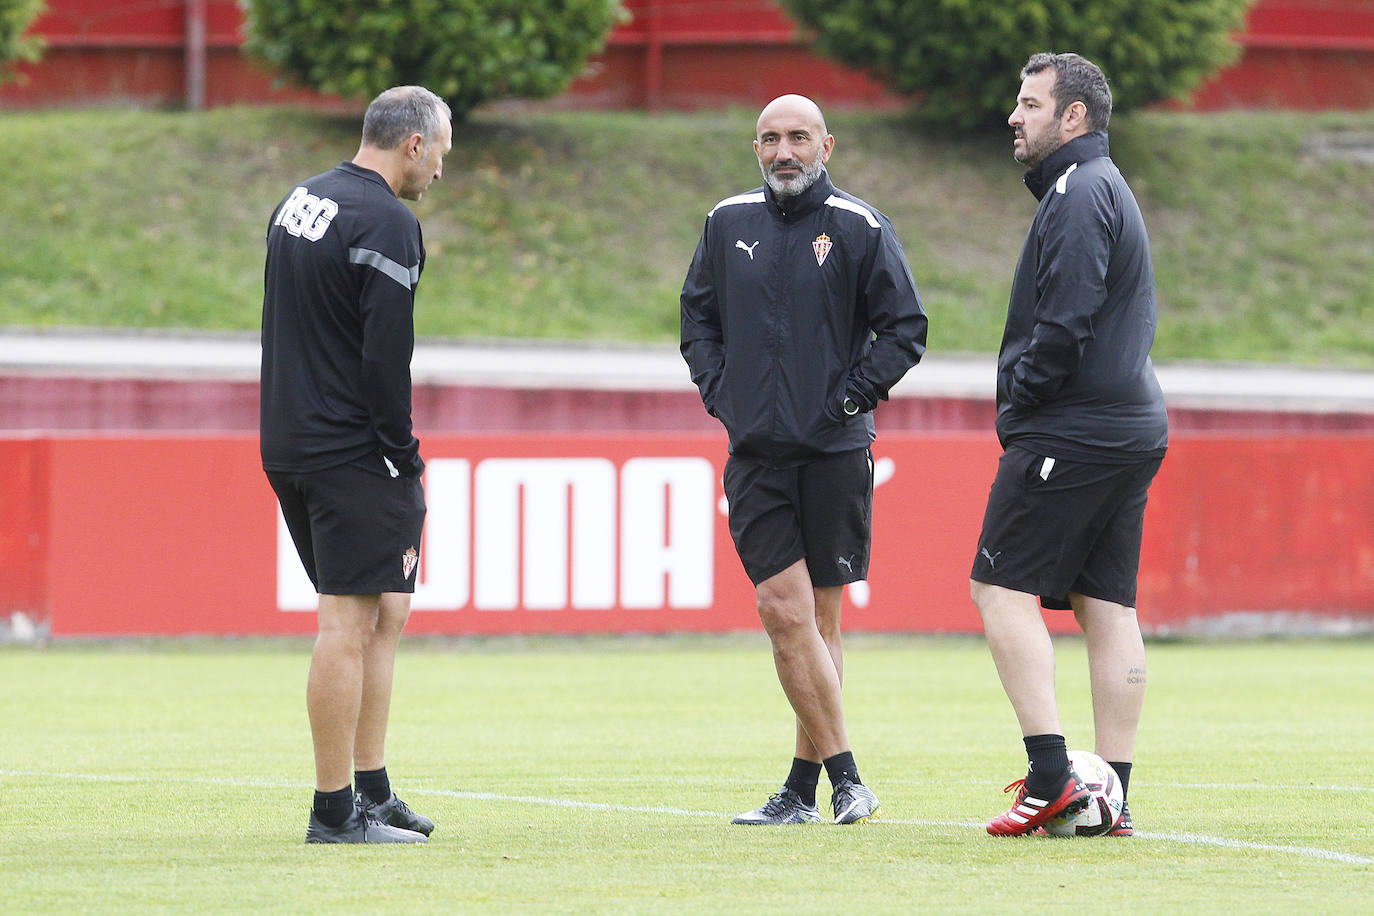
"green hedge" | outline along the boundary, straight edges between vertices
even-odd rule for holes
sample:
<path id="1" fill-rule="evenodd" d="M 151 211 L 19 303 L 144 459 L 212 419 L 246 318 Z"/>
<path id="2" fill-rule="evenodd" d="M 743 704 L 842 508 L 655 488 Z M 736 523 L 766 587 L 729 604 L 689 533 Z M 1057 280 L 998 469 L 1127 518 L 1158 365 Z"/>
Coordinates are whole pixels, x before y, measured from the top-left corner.
<path id="1" fill-rule="evenodd" d="M 1078 52 L 1101 66 L 1112 87 L 1116 111 L 1184 95 L 1240 53 L 1230 34 L 1241 27 L 1252 0 L 895 0 L 782 0 L 783 5 L 806 27 L 815 30 L 817 50 L 841 62 L 868 71 L 896 91 L 919 96 L 924 111 L 962 126 L 1001 122 L 1014 106 L 1019 70 L 1033 52 Z"/>
<path id="2" fill-rule="evenodd" d="M 510 97 L 537 98 L 558 94 L 580 72 L 588 56 L 602 48 L 608 33 L 623 14 L 618 0 L 375 0 L 367 5 L 345 0 L 244 0 L 247 22 L 246 48 L 296 81 L 311 88 L 348 97 L 370 98 L 389 86 L 418 83 L 445 97 L 457 120 L 484 102 Z"/>
<path id="3" fill-rule="evenodd" d="M 45 5 L 43 0 L 0 0 L 0 84 L 14 78 L 13 64 L 20 61 L 36 61 L 41 55 L 44 43 L 36 36 L 24 36 L 25 31 Z"/>

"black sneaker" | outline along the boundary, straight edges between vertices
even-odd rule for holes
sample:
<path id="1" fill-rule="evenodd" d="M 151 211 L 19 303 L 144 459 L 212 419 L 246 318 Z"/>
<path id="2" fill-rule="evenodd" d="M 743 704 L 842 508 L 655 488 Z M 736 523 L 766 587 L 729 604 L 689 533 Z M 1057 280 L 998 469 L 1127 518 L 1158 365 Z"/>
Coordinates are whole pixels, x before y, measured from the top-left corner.
<path id="1" fill-rule="evenodd" d="M 821 818 L 817 806 L 806 804 L 796 792 L 785 786 L 780 791 L 773 795 L 760 807 L 752 811 L 741 813 L 732 819 L 731 824 L 756 825 L 786 825 L 818 822 Z"/>
<path id="2" fill-rule="evenodd" d="M 312 809 L 306 835 L 305 843 L 422 843 L 427 841 L 427 837 L 421 833 L 384 824 L 366 811 L 355 806 L 353 813 L 345 823 L 338 827 L 330 827 L 319 821 Z"/>
<path id="3" fill-rule="evenodd" d="M 432 820 L 411 810 L 408 805 L 393 793 L 387 801 L 380 803 L 374 803 L 362 791 L 354 795 L 357 806 L 384 824 L 420 833 L 427 837 L 431 834 L 435 826 Z"/>
<path id="4" fill-rule="evenodd" d="M 1124 802 L 1121 813 L 1111 828 L 1105 835 L 1115 837 L 1128 836 L 1133 836 L 1133 826 L 1129 809 L 1128 804 Z"/>
<path id="5" fill-rule="evenodd" d="M 834 822 L 838 824 L 866 823 L 870 818 L 876 818 L 880 803 L 875 794 L 867 787 L 862 784 L 842 778 L 834 787 L 832 798 L 832 809 L 835 815 Z"/>

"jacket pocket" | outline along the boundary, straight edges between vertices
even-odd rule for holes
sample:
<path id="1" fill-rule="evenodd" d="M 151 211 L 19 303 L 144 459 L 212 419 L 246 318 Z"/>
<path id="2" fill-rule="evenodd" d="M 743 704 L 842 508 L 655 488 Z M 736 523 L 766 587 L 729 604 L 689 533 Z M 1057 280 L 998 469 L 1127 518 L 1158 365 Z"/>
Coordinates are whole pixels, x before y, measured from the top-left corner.
<path id="1" fill-rule="evenodd" d="M 1032 489 L 1042 486 L 1049 481 L 1054 472 L 1057 462 L 1056 458 L 1026 451 L 1026 463 L 1022 473 L 1022 480 L 1026 489 Z"/>
<path id="2" fill-rule="evenodd" d="M 713 401 L 710 406 L 712 414 L 729 430 L 731 426 L 730 418 L 733 414 L 729 401 L 728 368 L 723 366 L 715 387 Z"/>
<path id="3" fill-rule="evenodd" d="M 843 414 L 843 404 L 848 390 L 847 377 L 843 377 L 836 383 L 829 386 L 822 410 L 823 416 L 833 424 L 844 425 L 855 418 Z"/>

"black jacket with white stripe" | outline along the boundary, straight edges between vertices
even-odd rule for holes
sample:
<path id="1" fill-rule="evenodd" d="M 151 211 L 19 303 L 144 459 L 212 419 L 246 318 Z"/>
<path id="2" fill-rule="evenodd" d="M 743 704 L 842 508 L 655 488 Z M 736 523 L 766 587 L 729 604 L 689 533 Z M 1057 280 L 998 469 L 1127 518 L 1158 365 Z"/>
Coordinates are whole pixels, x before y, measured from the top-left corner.
<path id="1" fill-rule="evenodd" d="M 413 319 L 414 291 L 426 260 L 419 222 L 411 210 L 398 199 L 381 175 L 347 161 L 300 184 L 275 210 L 268 229 L 263 308 L 261 386 L 261 454 L 265 470 L 306 473 L 343 464 L 378 451 L 404 476 L 418 476 L 424 467 L 412 429 L 410 364 L 414 343 Z"/>
<path id="2" fill-rule="evenodd" d="M 1026 174 L 1025 183 L 1040 202 L 1017 264 L 999 358 L 997 381 L 997 432 L 1004 447 L 1014 443 L 1042 454 L 1098 463 L 1132 462 L 1164 454 L 1168 439 L 1164 399 L 1149 356 L 1156 325 L 1156 294 L 1147 232 L 1136 200 L 1110 156 L 1105 130 L 1075 137 Z"/>
<path id="3" fill-rule="evenodd" d="M 876 438 L 872 410 L 925 351 L 927 320 L 903 250 L 887 217 L 861 200 L 835 188 L 824 170 L 811 187 L 797 197 L 778 199 L 767 186 L 719 202 L 709 214 L 681 293 L 681 350 L 708 411 L 722 422 L 729 435 L 731 453 L 782 465 L 801 462 L 815 456 L 866 447 Z M 842 406 L 847 396 L 861 408 L 858 416 L 846 416 Z"/>

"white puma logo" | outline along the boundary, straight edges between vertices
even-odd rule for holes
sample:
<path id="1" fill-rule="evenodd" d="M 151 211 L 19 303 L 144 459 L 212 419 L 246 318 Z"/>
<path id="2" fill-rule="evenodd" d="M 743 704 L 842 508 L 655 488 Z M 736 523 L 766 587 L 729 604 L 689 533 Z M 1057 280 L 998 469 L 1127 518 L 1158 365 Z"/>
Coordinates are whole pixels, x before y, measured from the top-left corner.
<path id="1" fill-rule="evenodd" d="M 1002 551 L 999 551 L 995 554 L 990 554 L 986 548 L 980 548 L 981 555 L 987 558 L 990 567 L 995 569 L 995 558 L 1001 555 Z"/>
<path id="2" fill-rule="evenodd" d="M 754 248 L 758 247 L 759 241 L 757 241 L 751 245 L 746 245 L 742 239 L 736 241 L 736 247 L 747 252 L 752 262 L 754 256 Z"/>
<path id="3" fill-rule="evenodd" d="M 841 556 L 837 556 L 837 563 L 843 565 L 849 570 L 851 574 L 853 573 L 852 562 L 852 557 L 848 559 Z"/>

